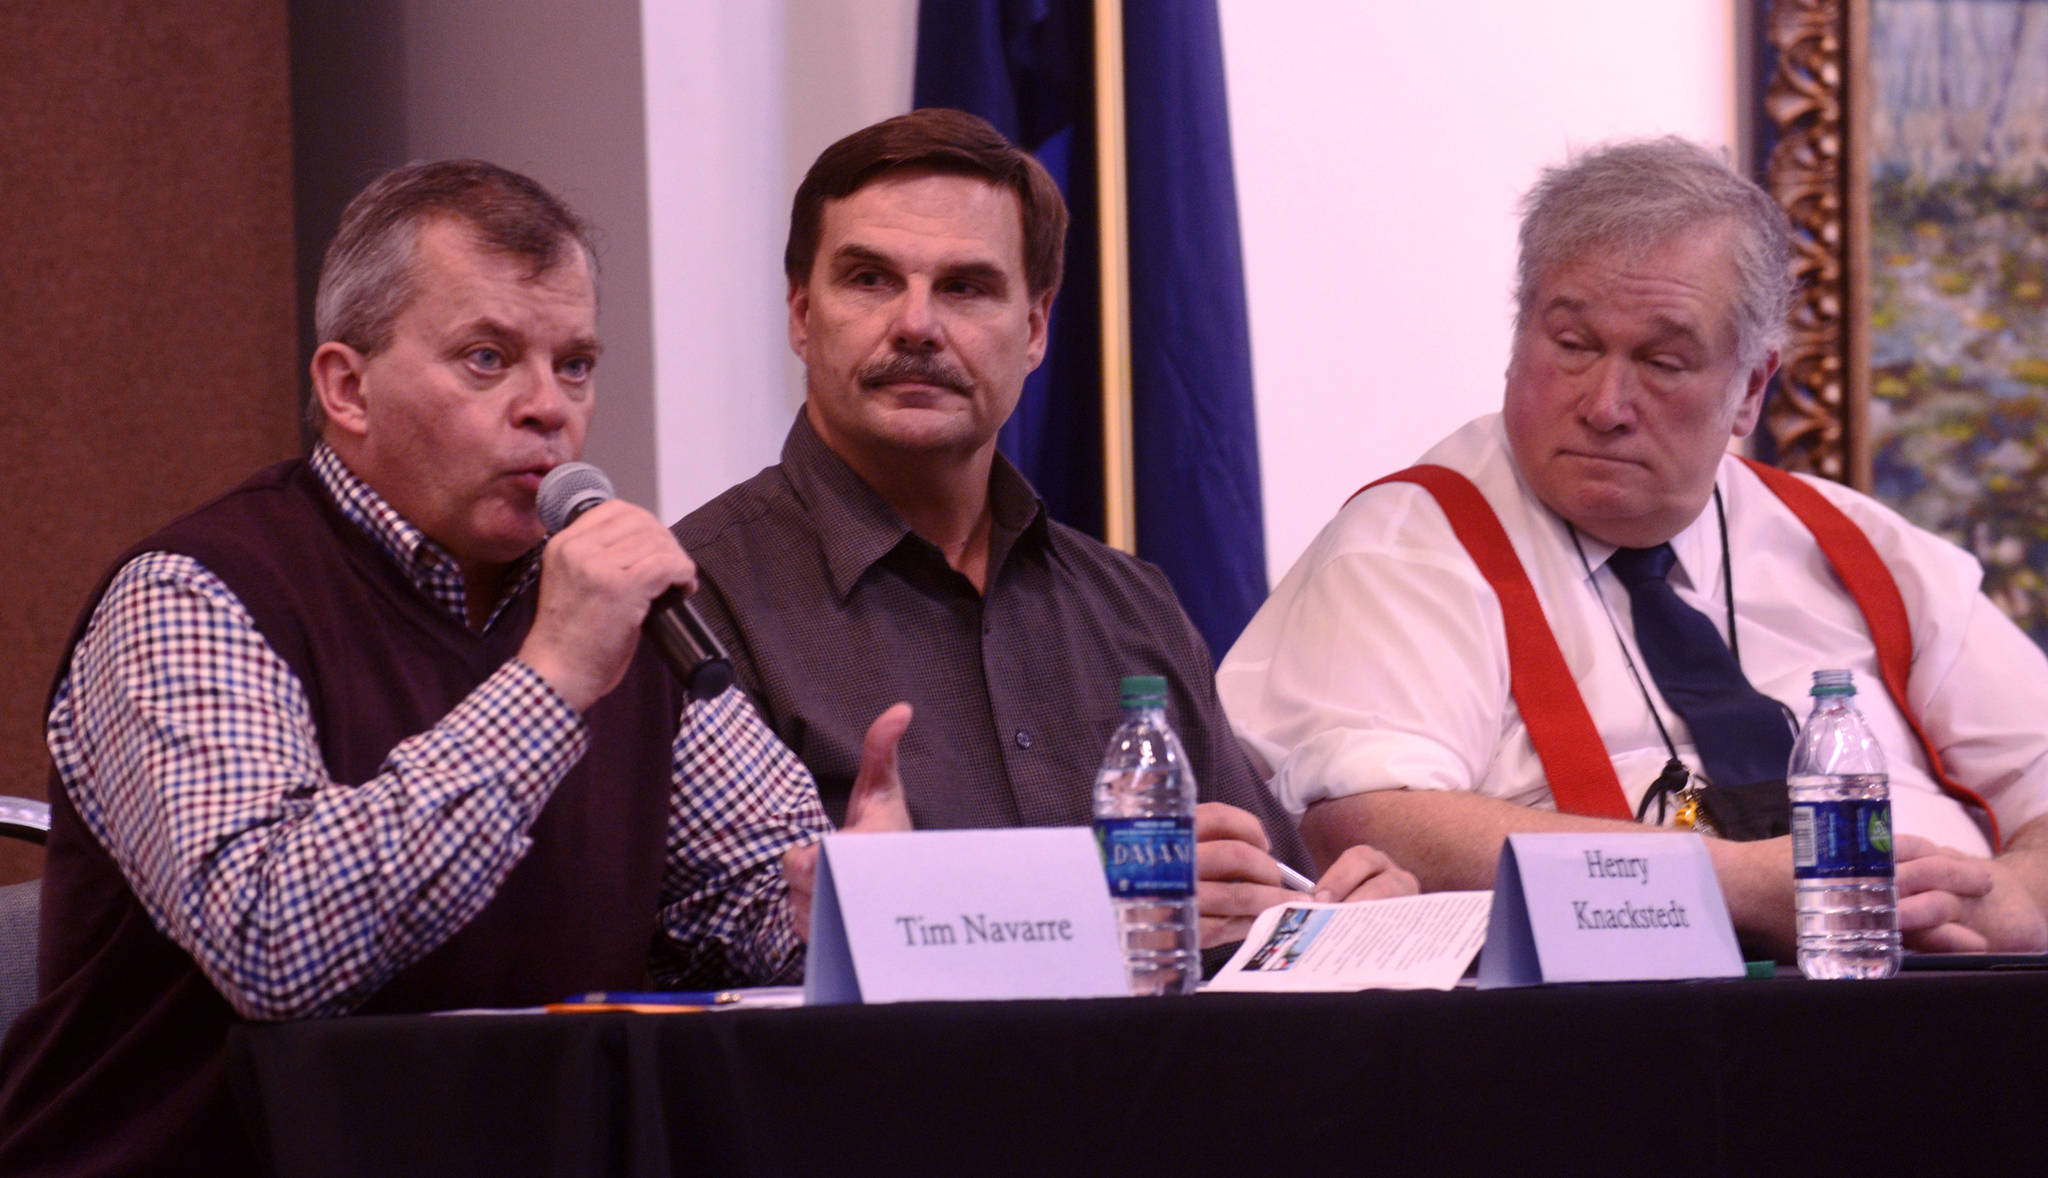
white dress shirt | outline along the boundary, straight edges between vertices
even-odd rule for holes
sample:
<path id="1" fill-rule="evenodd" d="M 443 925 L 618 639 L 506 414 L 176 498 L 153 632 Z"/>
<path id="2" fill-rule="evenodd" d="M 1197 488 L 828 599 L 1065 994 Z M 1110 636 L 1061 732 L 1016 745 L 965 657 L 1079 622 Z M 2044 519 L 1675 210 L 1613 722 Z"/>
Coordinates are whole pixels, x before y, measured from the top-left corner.
<path id="1" fill-rule="evenodd" d="M 1504 624 L 1497 600 L 1428 494 L 1413 484 L 1390 484 L 1353 498 L 1320 533 L 1259 611 L 1218 670 L 1219 690 L 1239 736 L 1272 773 L 1273 792 L 1295 813 L 1321 799 L 1389 788 L 1468 790 L 1533 807 L 1555 808 L 1545 776 L 1510 690 Z M 1863 495 L 1831 482 L 1808 480 L 1863 529 L 1897 581 L 1911 623 L 1913 654 L 1907 697 L 1954 779 L 1987 798 L 2007 834 L 2048 808 L 2048 657 L 1979 593 L 1981 570 L 1972 557 Z M 1813 670 L 1852 669 L 1860 707 L 1886 752 L 1896 828 L 1975 855 L 1990 850 L 1982 825 L 1936 786 L 1910 729 L 1884 689 L 1864 620 L 1803 525 L 1753 474 L 1730 456 L 1716 477 L 1725 504 L 1741 664 L 1752 684 L 1805 719 Z M 1628 594 L 1604 563 L 1614 549 L 1572 529 L 1534 497 L 1518 475 L 1497 413 L 1470 422 L 1420 459 L 1462 472 L 1481 489 L 1511 539 L 1634 810 L 1669 756 L 1644 698 L 1646 690 L 1685 763 L 1700 769 L 1690 733 L 1643 671 L 1634 645 Z M 1712 504 L 1674 539 L 1673 588 L 1727 635 L 1722 532 Z"/>

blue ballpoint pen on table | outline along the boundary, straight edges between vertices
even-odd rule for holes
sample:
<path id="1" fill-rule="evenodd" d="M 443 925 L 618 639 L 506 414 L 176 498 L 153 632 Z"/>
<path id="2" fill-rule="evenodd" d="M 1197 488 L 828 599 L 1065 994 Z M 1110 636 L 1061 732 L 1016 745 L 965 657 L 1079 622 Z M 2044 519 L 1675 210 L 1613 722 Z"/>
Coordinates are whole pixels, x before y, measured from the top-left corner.
<path id="1" fill-rule="evenodd" d="M 656 1010 L 660 1009 L 693 1010 L 733 1004 L 740 1001 L 740 994 L 734 991 L 668 991 L 646 992 L 622 991 L 595 991 L 572 995 L 552 1007 L 585 1009 L 596 1008 Z"/>

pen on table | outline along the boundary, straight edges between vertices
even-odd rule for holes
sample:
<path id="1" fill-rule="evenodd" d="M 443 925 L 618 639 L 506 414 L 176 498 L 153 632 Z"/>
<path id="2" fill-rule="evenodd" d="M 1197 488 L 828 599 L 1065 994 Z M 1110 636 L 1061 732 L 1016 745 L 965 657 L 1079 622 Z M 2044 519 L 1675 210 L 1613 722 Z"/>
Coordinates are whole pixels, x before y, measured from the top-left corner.
<path id="1" fill-rule="evenodd" d="M 1285 863 L 1276 860 L 1276 864 L 1282 874 L 1284 885 L 1295 890 L 1313 895 L 1316 889 L 1316 883 Z"/>
<path id="2" fill-rule="evenodd" d="M 597 991 L 571 995 L 562 1003 L 569 1005 L 672 1006 L 716 1006 L 740 1002 L 740 995 L 733 991 L 661 991 L 657 992 Z"/>

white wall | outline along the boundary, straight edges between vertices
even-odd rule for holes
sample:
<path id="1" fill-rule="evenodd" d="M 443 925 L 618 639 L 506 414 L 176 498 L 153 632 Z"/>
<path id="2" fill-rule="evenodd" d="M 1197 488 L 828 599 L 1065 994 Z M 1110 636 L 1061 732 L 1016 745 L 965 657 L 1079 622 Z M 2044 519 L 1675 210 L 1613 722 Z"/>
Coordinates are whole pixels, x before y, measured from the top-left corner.
<path id="1" fill-rule="evenodd" d="M 572 7 L 555 0 L 397 0 L 373 6 L 396 38 L 395 84 L 402 89 L 389 157 L 376 161 L 379 169 L 411 159 L 477 156 L 529 174 L 553 190 L 596 226 L 602 271 L 601 329 L 606 343 L 599 386 L 601 406 L 585 454 L 608 471 L 623 496 L 645 502 L 654 496 L 657 457 L 651 428 L 647 186 L 643 148 L 640 5 L 633 0 L 581 0 Z M 352 190 L 368 176 L 333 177 Z"/>
<path id="2" fill-rule="evenodd" d="M 1673 132 L 1728 145 L 1736 134 L 1736 0 L 1474 0 L 1447 17 L 1442 6 L 1329 0 L 1220 0 L 1249 286 L 1270 569 L 1276 580 L 1352 488 L 1404 464 L 1454 426 L 1497 405 L 1507 350 L 1515 200 L 1541 165 L 1611 136 Z M 837 136 L 909 106 L 916 0 L 646 4 L 645 28 L 660 514 L 673 518 L 774 459 L 801 391 L 784 338 L 779 257 L 791 192 L 811 158 Z"/>
<path id="3" fill-rule="evenodd" d="M 1456 6 L 1359 3 L 1349 0 L 1220 0 L 1247 271 L 1270 571 L 1276 581 L 1351 490 L 1411 462 L 1427 446 L 1469 418 L 1497 408 L 1508 351 L 1517 199 L 1542 165 L 1562 159 L 1568 149 L 1619 136 L 1672 133 L 1732 145 L 1736 113 L 1735 0 L 1488 0 Z"/>
<path id="4" fill-rule="evenodd" d="M 780 4 L 660 3 L 643 4 L 642 25 L 646 102 L 653 378 L 651 387 L 658 476 L 654 509 L 660 518 L 672 520 L 774 458 L 765 446 L 790 402 L 777 354 L 775 196 L 781 180 L 781 129 L 784 98 Z"/>
<path id="5" fill-rule="evenodd" d="M 656 515 L 673 520 L 775 460 L 801 395 L 801 369 L 788 349 L 781 259 L 791 195 L 809 164 L 826 145 L 854 129 L 909 109 L 916 0 L 769 0 L 675 4 L 651 0 L 643 13 L 654 345 L 653 400 L 660 473 Z"/>

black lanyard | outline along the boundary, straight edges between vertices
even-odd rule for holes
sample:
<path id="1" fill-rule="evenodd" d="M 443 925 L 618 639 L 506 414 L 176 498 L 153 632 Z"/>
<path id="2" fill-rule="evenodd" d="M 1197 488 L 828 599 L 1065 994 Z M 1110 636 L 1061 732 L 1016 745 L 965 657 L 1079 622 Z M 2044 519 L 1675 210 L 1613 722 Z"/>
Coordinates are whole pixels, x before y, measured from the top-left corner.
<path id="1" fill-rule="evenodd" d="M 1644 794 L 1635 814 L 1637 822 L 1643 821 L 1652 801 L 1658 804 L 1658 824 L 1664 823 L 1669 798 L 1686 787 L 1692 775 L 1680 757 L 1608 604 L 1601 592 L 1574 525 L 1566 521 L 1572 543 L 1587 577 L 1587 582 L 1599 602 L 1632 678 L 1667 750 L 1668 760 L 1659 775 Z M 1732 560 L 1722 496 L 1717 484 L 1713 495 L 1720 535 L 1725 610 L 1727 618 L 1729 646 L 1739 670 L 1740 658 L 1732 577 Z"/>

